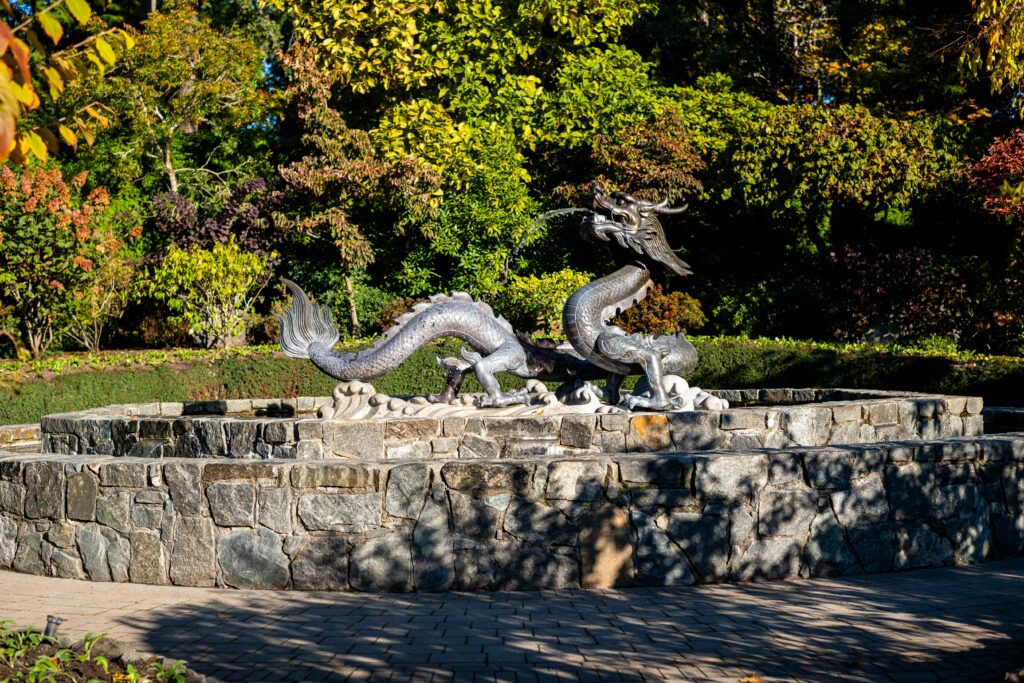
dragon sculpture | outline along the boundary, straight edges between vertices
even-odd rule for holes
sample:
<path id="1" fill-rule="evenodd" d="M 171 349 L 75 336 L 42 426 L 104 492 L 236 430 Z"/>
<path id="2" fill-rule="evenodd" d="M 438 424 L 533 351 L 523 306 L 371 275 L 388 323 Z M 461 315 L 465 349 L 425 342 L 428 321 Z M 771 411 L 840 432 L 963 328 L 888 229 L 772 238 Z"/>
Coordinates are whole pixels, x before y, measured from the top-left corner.
<path id="1" fill-rule="evenodd" d="M 591 212 L 580 227 L 585 236 L 604 241 L 612 239 L 625 250 L 624 264 L 613 274 L 590 282 L 571 295 L 562 313 L 569 344 L 549 349 L 515 332 L 508 321 L 495 315 L 487 304 L 474 300 L 467 294 L 437 295 L 402 316 L 372 347 L 356 353 L 340 353 L 332 348 L 340 336 L 327 307 L 314 305 L 296 283 L 282 279 L 294 300 L 281 316 L 280 343 L 287 356 L 310 359 L 322 372 L 342 381 L 373 379 L 398 366 L 416 350 L 439 337 L 459 337 L 474 350 L 462 350 L 462 359 L 446 358 L 438 361 L 447 372 L 447 386 L 432 401 L 447 402 L 455 398 L 467 373 L 474 372 L 486 393 L 479 401 L 480 407 L 503 406 L 529 402 L 527 391 L 504 392 L 494 374 L 504 371 L 523 378 L 577 383 L 604 377 L 609 379 L 601 396 L 610 403 L 619 403 L 619 387 L 625 375 L 642 374 L 646 378 L 624 402 L 629 409 L 667 410 L 676 406 L 663 388 L 664 375 L 688 373 L 696 365 L 697 351 L 682 335 L 660 336 L 628 334 L 607 320 L 644 298 L 651 284 L 651 269 L 660 266 L 680 275 L 690 274 L 689 267 L 670 250 L 656 215 L 679 213 L 687 208 L 669 209 L 666 202 L 646 202 L 624 193 L 607 194 L 597 187 L 587 197 Z"/>

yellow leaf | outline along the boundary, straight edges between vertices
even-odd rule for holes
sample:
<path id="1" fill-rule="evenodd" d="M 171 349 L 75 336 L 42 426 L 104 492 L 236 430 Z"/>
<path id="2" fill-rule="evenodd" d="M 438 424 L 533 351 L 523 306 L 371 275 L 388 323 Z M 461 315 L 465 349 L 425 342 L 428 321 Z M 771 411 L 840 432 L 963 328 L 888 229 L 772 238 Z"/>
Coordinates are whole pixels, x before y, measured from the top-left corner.
<path id="1" fill-rule="evenodd" d="M 48 12 L 43 12 L 36 15 L 38 21 L 40 25 L 55 45 L 58 43 L 63 35 L 64 29 L 60 22 Z"/>
<path id="2" fill-rule="evenodd" d="M 25 106 L 29 110 L 37 108 L 40 102 L 39 98 L 31 84 L 22 85 L 15 82 L 11 82 L 11 87 L 18 101 Z"/>
<path id="3" fill-rule="evenodd" d="M 100 113 L 92 107 L 86 107 L 85 112 L 97 120 L 104 129 L 107 129 L 109 126 L 109 119 L 105 116 Z"/>
<path id="4" fill-rule="evenodd" d="M 45 67 L 43 70 L 44 75 L 51 88 L 56 90 L 59 92 L 63 92 L 64 88 L 64 82 L 57 70 L 52 67 Z"/>
<path id="5" fill-rule="evenodd" d="M 65 125 L 61 124 L 58 129 L 58 132 L 66 143 L 73 148 L 77 148 L 78 139 L 76 134 L 70 128 Z"/>
<path id="6" fill-rule="evenodd" d="M 118 32 L 121 36 L 124 42 L 125 50 L 130 50 L 134 48 L 136 42 L 129 32 L 124 30 L 119 30 Z"/>
<path id="7" fill-rule="evenodd" d="M 103 75 L 106 69 L 106 66 L 102 60 L 93 52 L 87 52 L 86 55 L 87 59 L 93 63 L 96 67 L 101 76 Z"/>
<path id="8" fill-rule="evenodd" d="M 65 0 L 65 4 L 76 20 L 83 25 L 87 23 L 91 17 L 92 11 L 86 0 Z"/>
<path id="9" fill-rule="evenodd" d="M 102 37 L 97 37 L 95 40 L 96 49 L 100 56 L 109 64 L 114 64 L 116 60 L 116 56 L 110 45 Z"/>
<path id="10" fill-rule="evenodd" d="M 30 131 L 22 136 L 32 154 L 44 162 L 48 160 L 48 150 L 46 145 L 42 138 L 35 131 Z"/>

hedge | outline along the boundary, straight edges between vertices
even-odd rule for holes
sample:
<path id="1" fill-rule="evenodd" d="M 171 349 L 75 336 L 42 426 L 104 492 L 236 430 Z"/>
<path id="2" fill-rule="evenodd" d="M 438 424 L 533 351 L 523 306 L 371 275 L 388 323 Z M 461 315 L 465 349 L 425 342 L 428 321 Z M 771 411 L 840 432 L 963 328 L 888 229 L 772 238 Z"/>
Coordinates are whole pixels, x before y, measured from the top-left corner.
<path id="1" fill-rule="evenodd" d="M 150 364 L 124 368 L 125 353 L 90 358 L 82 354 L 67 360 L 61 370 L 61 359 L 50 359 L 44 368 L 8 363 L 0 369 L 0 424 L 35 423 L 42 415 L 118 403 L 201 400 L 252 397 L 328 396 L 336 382 L 317 371 L 308 361 L 289 359 L 265 347 L 234 352 L 162 352 L 153 357 L 142 351 L 131 357 Z M 987 405 L 1024 405 L 1024 362 L 1017 358 L 970 356 L 953 357 L 864 347 L 844 347 L 806 342 L 730 339 L 695 337 L 701 360 L 696 371 L 689 376 L 690 384 L 706 388 L 783 387 L 838 387 L 887 389 L 983 396 Z M 448 341 L 420 350 L 397 369 L 373 382 L 380 392 L 397 395 L 437 392 L 443 385 L 444 375 L 436 364 L 436 357 L 457 355 L 458 342 Z M 524 385 L 522 379 L 505 376 L 501 383 L 509 389 Z M 465 389 L 478 392 L 480 386 L 470 379 Z"/>

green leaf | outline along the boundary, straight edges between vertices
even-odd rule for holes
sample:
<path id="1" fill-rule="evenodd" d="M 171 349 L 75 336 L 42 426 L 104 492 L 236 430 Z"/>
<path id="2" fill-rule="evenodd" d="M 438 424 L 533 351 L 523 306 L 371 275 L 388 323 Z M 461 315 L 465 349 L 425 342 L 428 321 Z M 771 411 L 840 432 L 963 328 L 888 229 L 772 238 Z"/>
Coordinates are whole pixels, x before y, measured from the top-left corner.
<path id="1" fill-rule="evenodd" d="M 49 12 L 43 12 L 36 15 L 40 25 L 55 45 L 59 43 L 64 31 L 63 27 L 59 21 Z"/>
<path id="2" fill-rule="evenodd" d="M 86 0 L 66 0 L 65 4 L 76 20 L 82 25 L 86 24 L 92 16 L 92 11 Z"/>
<path id="3" fill-rule="evenodd" d="M 109 64 L 114 64 L 116 60 L 116 55 L 111 46 L 102 37 L 97 37 L 95 40 L 95 47 L 100 56 Z"/>

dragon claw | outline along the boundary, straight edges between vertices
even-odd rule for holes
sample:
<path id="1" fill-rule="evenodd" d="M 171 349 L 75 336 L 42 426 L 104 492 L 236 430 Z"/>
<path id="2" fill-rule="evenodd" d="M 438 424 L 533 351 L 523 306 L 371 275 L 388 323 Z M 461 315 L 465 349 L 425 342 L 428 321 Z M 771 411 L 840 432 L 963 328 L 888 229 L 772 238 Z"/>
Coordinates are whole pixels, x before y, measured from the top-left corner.
<path id="1" fill-rule="evenodd" d="M 526 389 L 522 389 L 512 392 L 497 392 L 496 396 L 486 395 L 480 397 L 478 403 L 478 407 L 503 407 L 516 404 L 522 404 L 529 405 L 530 401 L 529 395 Z"/>

